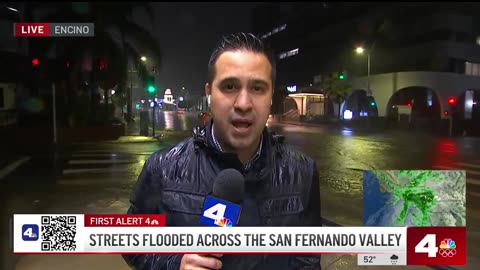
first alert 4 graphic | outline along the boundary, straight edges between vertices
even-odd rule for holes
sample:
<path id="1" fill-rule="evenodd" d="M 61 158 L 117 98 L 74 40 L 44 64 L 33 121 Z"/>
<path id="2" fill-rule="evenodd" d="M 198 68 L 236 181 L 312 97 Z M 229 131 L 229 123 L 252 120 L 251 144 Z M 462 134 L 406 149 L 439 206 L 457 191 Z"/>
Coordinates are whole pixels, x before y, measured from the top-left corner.
<path id="1" fill-rule="evenodd" d="M 153 225 L 158 225 L 160 224 L 158 220 L 153 218 L 147 217 L 125 216 L 124 215 L 116 217 L 103 217 L 89 216 L 89 223 L 92 226 L 132 226 Z"/>

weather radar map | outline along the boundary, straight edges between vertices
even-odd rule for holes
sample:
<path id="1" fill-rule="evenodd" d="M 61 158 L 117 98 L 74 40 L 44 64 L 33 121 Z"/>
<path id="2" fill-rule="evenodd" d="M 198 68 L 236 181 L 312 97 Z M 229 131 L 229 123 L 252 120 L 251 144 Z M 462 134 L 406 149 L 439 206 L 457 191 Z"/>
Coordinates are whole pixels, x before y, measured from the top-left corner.
<path id="1" fill-rule="evenodd" d="M 466 172 L 459 170 L 452 171 L 442 170 L 374 170 L 364 171 L 363 178 L 363 210 L 363 222 L 365 226 L 466 226 Z"/>

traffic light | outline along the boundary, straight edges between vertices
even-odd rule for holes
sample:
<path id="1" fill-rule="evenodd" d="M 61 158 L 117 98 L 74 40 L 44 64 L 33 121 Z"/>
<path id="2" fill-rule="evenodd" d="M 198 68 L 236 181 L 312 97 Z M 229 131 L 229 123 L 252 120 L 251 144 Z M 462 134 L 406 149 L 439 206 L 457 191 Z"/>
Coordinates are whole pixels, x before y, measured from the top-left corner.
<path id="1" fill-rule="evenodd" d="M 375 102 L 373 101 L 372 100 L 370 104 L 373 108 L 375 106 Z"/>
<path id="2" fill-rule="evenodd" d="M 39 65 L 39 59 L 37 58 L 33 58 L 32 60 L 32 64 L 34 67 Z"/>
<path id="3" fill-rule="evenodd" d="M 155 81 L 155 77 L 153 76 L 148 76 L 146 80 L 146 86 L 147 92 L 152 94 L 156 92 Z"/>
<path id="4" fill-rule="evenodd" d="M 149 86 L 148 87 L 148 92 L 150 93 L 154 93 L 155 91 L 155 86 L 151 85 Z"/>
<path id="5" fill-rule="evenodd" d="M 344 72 L 339 72 L 338 78 L 341 80 L 344 80 L 345 79 L 345 75 Z"/>
<path id="6" fill-rule="evenodd" d="M 451 105 L 455 105 L 456 103 L 456 99 L 452 97 L 448 99 L 448 103 Z"/>
<path id="7" fill-rule="evenodd" d="M 108 65 L 108 63 L 106 59 L 102 57 L 99 60 L 99 70 L 103 71 L 107 69 Z"/>

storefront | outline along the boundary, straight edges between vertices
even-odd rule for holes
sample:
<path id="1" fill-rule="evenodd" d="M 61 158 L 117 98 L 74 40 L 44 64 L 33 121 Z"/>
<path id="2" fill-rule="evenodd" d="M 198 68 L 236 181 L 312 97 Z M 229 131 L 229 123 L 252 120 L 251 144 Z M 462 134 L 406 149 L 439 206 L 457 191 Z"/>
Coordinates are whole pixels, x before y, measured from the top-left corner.
<path id="1" fill-rule="evenodd" d="M 326 97 L 321 90 L 312 87 L 297 91 L 290 93 L 286 98 L 284 102 L 284 113 L 290 113 L 295 112 L 294 115 L 300 119 L 298 120 L 308 120 L 318 118 L 327 115 L 327 106 Z"/>

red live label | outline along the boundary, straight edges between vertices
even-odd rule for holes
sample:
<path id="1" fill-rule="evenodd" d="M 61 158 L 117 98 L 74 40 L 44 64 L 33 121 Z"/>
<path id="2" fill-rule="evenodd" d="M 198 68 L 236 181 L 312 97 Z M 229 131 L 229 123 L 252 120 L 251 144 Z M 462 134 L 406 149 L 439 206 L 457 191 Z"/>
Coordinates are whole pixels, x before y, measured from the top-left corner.
<path id="1" fill-rule="evenodd" d="M 407 230 L 407 265 L 466 265 L 466 227 L 409 227 Z"/>
<path id="2" fill-rule="evenodd" d="M 165 226 L 166 220 L 165 215 L 161 214 L 102 214 L 87 214 L 84 216 L 85 222 L 85 227 L 158 227 Z"/>
<path id="3" fill-rule="evenodd" d="M 15 36 L 20 37 L 46 37 L 50 36 L 50 27 L 49 23 L 15 23 Z"/>

